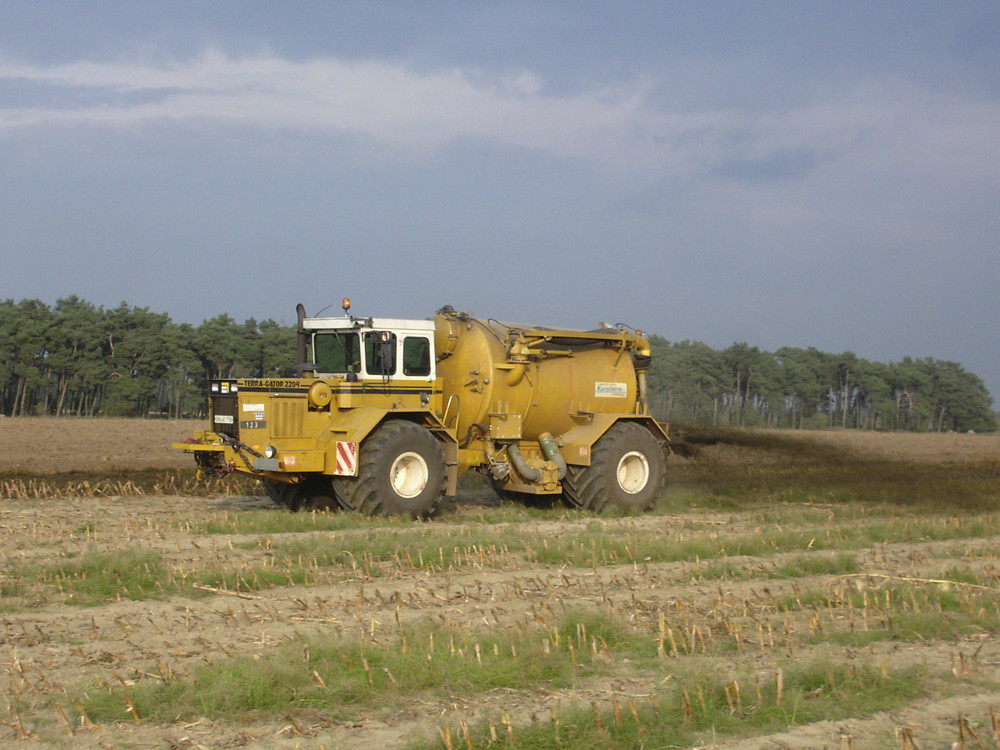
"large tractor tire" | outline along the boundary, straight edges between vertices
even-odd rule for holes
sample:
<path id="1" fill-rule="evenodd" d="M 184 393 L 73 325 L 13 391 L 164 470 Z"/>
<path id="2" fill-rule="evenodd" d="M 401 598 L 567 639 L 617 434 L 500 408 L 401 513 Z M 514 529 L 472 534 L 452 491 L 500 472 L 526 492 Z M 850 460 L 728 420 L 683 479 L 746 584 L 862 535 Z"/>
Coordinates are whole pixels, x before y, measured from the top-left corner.
<path id="1" fill-rule="evenodd" d="M 659 496 L 664 483 L 665 473 L 664 454 L 656 438 L 643 425 L 626 421 L 615 424 L 600 438 L 592 449 L 590 466 L 570 466 L 563 482 L 563 497 L 570 506 L 599 513 L 609 506 L 625 513 L 647 511 Z"/>
<path id="2" fill-rule="evenodd" d="M 335 496 L 331 482 L 329 477 L 311 477 L 302 482 L 296 484 L 264 480 L 263 484 L 267 495 L 273 502 L 294 512 L 301 510 L 337 510 L 340 506 Z"/>
<path id="3" fill-rule="evenodd" d="M 418 424 L 403 420 L 385 422 L 362 443 L 360 454 L 358 476 L 353 478 L 340 477 L 334 483 L 334 490 L 342 507 L 369 515 L 398 515 L 419 518 L 430 516 L 438 507 L 444 496 L 446 479 L 444 450 L 430 431 Z"/>

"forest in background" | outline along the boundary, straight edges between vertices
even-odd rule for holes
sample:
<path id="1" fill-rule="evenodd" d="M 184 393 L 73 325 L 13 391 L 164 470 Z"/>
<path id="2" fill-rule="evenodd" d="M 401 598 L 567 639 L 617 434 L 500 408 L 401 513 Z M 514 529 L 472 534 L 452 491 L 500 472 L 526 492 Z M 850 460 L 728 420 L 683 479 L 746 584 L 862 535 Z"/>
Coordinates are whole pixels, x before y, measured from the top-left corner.
<path id="1" fill-rule="evenodd" d="M 721 351 L 697 341 L 670 342 L 656 335 L 651 340 L 653 360 L 648 378 L 651 410 L 660 418 L 681 423 L 811 429 L 839 427 L 887 431 L 943 432 L 990 432 L 997 429 L 997 415 L 992 408 L 992 399 L 982 379 L 953 361 L 905 357 L 898 363 L 871 362 L 850 352 L 831 354 L 812 348 L 784 347 L 772 353 L 744 343 L 735 343 Z"/>
<path id="2" fill-rule="evenodd" d="M 167 314 L 123 303 L 109 310 L 72 296 L 48 305 L 36 299 L 0 301 L 0 414 L 11 416 L 46 415 L 168 417 L 204 416 L 206 381 L 214 377 L 291 376 L 295 366 L 295 328 L 271 320 L 238 322 L 225 313 L 196 325 L 174 323 Z M 991 397 L 981 378 L 954 362 L 925 358 L 885 364 L 866 360 L 851 353 L 831 354 L 816 350 L 786 347 L 771 353 L 740 342 L 720 351 L 698 341 L 671 341 L 652 336 L 653 362 L 648 379 L 651 411 L 659 418 L 681 423 L 790 428 L 851 428 L 875 430 L 987 432 L 998 428 Z"/>

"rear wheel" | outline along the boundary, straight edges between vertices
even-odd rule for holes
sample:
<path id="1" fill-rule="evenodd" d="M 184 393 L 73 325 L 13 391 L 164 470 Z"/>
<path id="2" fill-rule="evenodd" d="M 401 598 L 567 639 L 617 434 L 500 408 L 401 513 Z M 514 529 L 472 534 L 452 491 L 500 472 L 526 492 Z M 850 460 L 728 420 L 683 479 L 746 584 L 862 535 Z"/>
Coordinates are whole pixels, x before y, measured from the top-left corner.
<path id="1" fill-rule="evenodd" d="M 337 498 L 344 508 L 370 515 L 401 515 L 419 518 L 431 515 L 443 499 L 445 488 L 445 464 L 444 453 L 439 442 L 426 428 L 408 421 L 397 420 L 385 423 L 364 441 L 360 450 L 358 476 L 354 478 L 340 477 L 333 483 Z"/>
<path id="2" fill-rule="evenodd" d="M 592 451 L 590 466 L 569 466 L 563 485 L 563 497 L 571 505 L 582 509 L 600 512 L 610 505 L 624 512 L 644 511 L 650 508 L 659 496 L 665 478 L 665 464 L 663 454 L 658 441 L 645 427 L 634 422 L 619 422 L 607 431 L 595 445 Z"/>

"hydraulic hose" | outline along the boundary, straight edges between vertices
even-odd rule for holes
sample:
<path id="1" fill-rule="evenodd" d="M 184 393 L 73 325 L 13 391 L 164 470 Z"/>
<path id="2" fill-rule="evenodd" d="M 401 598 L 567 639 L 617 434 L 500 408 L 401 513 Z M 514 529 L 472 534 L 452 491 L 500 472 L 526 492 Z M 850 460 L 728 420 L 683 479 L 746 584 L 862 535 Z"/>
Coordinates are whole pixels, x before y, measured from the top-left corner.
<path id="1" fill-rule="evenodd" d="M 539 437 L 539 443 L 542 450 L 547 459 L 555 463 L 558 468 L 558 478 L 561 482 L 565 477 L 568 469 L 566 462 L 562 456 L 555 439 L 550 432 L 544 432 Z"/>
<path id="2" fill-rule="evenodd" d="M 507 453 L 510 460 L 516 471 L 525 481 L 532 482 L 538 482 L 541 478 L 541 470 L 529 467 L 523 458 L 516 444 L 511 443 L 507 447 Z"/>

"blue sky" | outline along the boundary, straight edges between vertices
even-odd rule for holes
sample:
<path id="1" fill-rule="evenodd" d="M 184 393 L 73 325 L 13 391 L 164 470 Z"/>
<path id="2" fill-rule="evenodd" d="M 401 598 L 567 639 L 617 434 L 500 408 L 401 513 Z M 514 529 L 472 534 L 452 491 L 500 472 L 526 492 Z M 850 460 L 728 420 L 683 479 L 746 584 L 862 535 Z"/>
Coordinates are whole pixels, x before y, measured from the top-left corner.
<path id="1" fill-rule="evenodd" d="M 1000 396 L 1000 2 L 960 1 L 630 2 L 194 2 L 6 0 L 0 9 L 0 221 L 4 251 L 0 298 L 56 300 L 73 294 L 105 307 L 126 301 L 193 324 L 220 314 L 293 323 L 296 302 L 315 312 L 350 295 L 358 314 L 423 318 L 446 304 L 487 317 L 574 327 L 621 322 L 676 340 L 697 339 L 721 349 L 738 340 L 770 351 L 786 345 L 857 354 L 878 361 L 927 356 L 961 362 Z"/>

